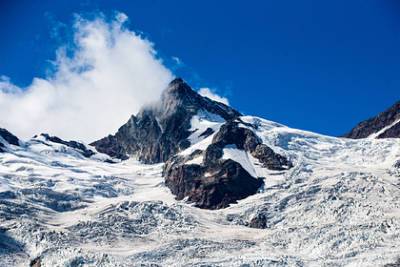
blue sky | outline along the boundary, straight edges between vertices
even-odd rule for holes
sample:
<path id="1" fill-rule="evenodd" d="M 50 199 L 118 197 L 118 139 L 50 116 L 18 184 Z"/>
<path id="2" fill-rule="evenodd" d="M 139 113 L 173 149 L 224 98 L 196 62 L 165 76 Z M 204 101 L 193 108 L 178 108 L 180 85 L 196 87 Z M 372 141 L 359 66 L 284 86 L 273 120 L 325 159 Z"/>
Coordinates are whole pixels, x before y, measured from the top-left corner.
<path id="1" fill-rule="evenodd" d="M 28 86 L 34 77 L 43 77 L 47 74 L 57 48 L 73 37 L 71 30 L 76 13 L 90 18 L 101 12 L 107 17 L 118 11 L 126 14 L 129 18 L 129 28 L 144 35 L 150 40 L 167 67 L 196 87 L 206 86 L 229 98 L 230 104 L 246 114 L 256 115 L 294 127 L 332 135 L 342 135 L 360 121 L 386 109 L 400 98 L 400 5 L 393 0 L 349 0 L 323 1 L 318 0 L 286 1 L 136 1 L 0 1 L 0 37 L 0 74 L 9 77 L 13 83 L 21 87 Z M 184 63 L 178 66 L 172 57 L 177 57 Z"/>

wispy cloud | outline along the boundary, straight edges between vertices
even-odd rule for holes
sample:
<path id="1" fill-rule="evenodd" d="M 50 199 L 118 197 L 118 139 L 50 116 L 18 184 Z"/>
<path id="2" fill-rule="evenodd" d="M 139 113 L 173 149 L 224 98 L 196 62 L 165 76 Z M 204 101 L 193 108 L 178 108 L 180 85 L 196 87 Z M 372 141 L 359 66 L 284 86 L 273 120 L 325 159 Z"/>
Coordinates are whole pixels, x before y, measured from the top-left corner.
<path id="1" fill-rule="evenodd" d="M 185 65 L 184 64 L 180 58 L 179 57 L 173 56 L 172 59 L 177 67 L 181 67 Z"/>
<path id="2" fill-rule="evenodd" d="M 229 105 L 229 100 L 225 97 L 223 97 L 214 92 L 212 89 L 208 88 L 200 88 L 198 92 L 199 94 L 215 101 L 223 103 L 227 105 Z"/>
<path id="3" fill-rule="evenodd" d="M 0 126 L 7 128 L 23 138 L 28 138 L 39 132 L 47 132 L 68 139 L 79 139 L 89 142 L 114 132 L 128 119 L 131 114 L 135 113 L 145 104 L 156 100 L 173 76 L 158 58 L 152 43 L 136 33 L 125 28 L 124 24 L 128 18 L 125 14 L 119 13 L 110 23 L 101 17 L 93 20 L 87 20 L 77 17 L 74 27 L 74 49 L 72 55 L 63 47 L 58 49 L 54 66 L 56 70 L 49 78 L 34 78 L 32 84 L 25 88 L 20 88 L 12 83 L 5 75 L 0 78 Z"/>

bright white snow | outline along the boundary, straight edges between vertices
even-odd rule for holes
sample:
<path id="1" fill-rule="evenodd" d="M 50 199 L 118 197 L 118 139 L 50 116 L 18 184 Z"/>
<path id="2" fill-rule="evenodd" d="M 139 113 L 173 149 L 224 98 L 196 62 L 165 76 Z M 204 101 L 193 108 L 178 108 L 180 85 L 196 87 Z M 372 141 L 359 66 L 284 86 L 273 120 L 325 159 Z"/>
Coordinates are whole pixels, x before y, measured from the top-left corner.
<path id="1" fill-rule="evenodd" d="M 239 163 L 251 176 L 256 177 L 257 177 L 253 164 L 250 160 L 247 152 L 244 151 L 237 148 L 236 145 L 227 145 L 223 150 L 223 159 L 230 159 L 235 161 Z"/>
<path id="2" fill-rule="evenodd" d="M 202 134 L 209 128 L 213 130 L 213 132 L 217 132 L 218 131 L 220 126 L 224 123 L 225 120 L 221 117 L 219 115 L 213 114 L 207 111 L 203 110 L 199 111 L 197 115 L 193 116 L 191 120 L 191 128 L 189 131 L 193 132 L 188 138 L 192 145 L 195 144 L 204 139 L 200 135 Z"/>

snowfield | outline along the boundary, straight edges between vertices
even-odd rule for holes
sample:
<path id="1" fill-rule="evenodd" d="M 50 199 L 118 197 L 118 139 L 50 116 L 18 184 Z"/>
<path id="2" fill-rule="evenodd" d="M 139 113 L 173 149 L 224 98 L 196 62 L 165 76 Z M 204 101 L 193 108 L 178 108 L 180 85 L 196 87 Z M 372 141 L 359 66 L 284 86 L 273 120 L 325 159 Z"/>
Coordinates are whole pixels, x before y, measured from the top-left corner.
<path id="1" fill-rule="evenodd" d="M 162 175 L 163 164 L 143 165 L 133 159 L 110 164 L 107 156 L 98 153 L 87 159 L 73 148 L 36 138 L 24 143 L 19 147 L 10 145 L 7 152 L 0 154 L 0 266 L 28 266 L 33 260 L 40 258 L 41 266 L 255 266 L 381 266 L 395 262 L 400 255 L 400 171 L 394 166 L 400 158 L 400 139 L 369 139 L 354 140 L 330 137 L 286 127 L 282 125 L 255 117 L 245 116 L 242 121 L 257 126 L 257 135 L 275 151 L 287 157 L 295 164 L 289 171 L 271 171 L 264 168 L 249 154 L 231 146 L 224 148 L 224 157 L 237 161 L 252 175 L 265 177 L 265 184 L 258 194 L 249 197 L 225 209 L 212 211 L 199 209 L 184 201 L 176 201 L 164 183 Z M 196 149 L 205 149 L 212 139 L 212 135 L 202 139 L 199 134 L 209 127 L 216 131 L 223 122 L 206 114 L 201 114 L 192 120 L 193 134 L 190 139 L 192 146 L 181 153 L 188 154 Z M 249 228 L 249 221 L 261 215 L 267 218 L 267 229 Z M 191 163 L 201 162 L 200 158 Z"/>

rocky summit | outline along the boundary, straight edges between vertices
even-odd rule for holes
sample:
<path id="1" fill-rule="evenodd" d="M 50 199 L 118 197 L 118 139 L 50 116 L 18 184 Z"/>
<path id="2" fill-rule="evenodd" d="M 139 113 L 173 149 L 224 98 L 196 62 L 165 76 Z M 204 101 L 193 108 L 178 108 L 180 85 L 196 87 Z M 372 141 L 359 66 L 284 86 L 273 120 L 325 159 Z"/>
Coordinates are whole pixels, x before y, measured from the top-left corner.
<path id="1" fill-rule="evenodd" d="M 126 159 L 131 156 L 136 156 L 142 163 L 157 163 L 164 162 L 178 152 L 190 146 L 188 138 L 191 134 L 190 129 L 190 124 L 192 117 L 201 111 L 210 113 L 219 116 L 225 120 L 229 120 L 241 115 L 240 113 L 222 103 L 217 102 L 201 96 L 194 91 L 181 79 L 177 78 L 171 82 L 162 95 L 160 101 L 149 106 L 144 107 L 136 116 L 132 116 L 127 123 L 122 126 L 115 135 L 110 135 L 91 144 L 100 152 L 122 159 Z"/>
<path id="2" fill-rule="evenodd" d="M 5 129 L 0 130 L 0 266 L 177 266 L 398 266 L 400 254 L 400 142 L 396 135 L 400 111 L 398 104 L 375 118 L 362 123 L 344 138 L 327 136 L 292 128 L 254 116 L 245 116 L 228 106 L 199 95 L 181 79 L 175 79 L 166 89 L 158 102 L 144 107 L 115 133 L 89 145 L 75 141 L 67 141 L 49 134 L 40 134 L 28 140 L 21 140 Z"/>

